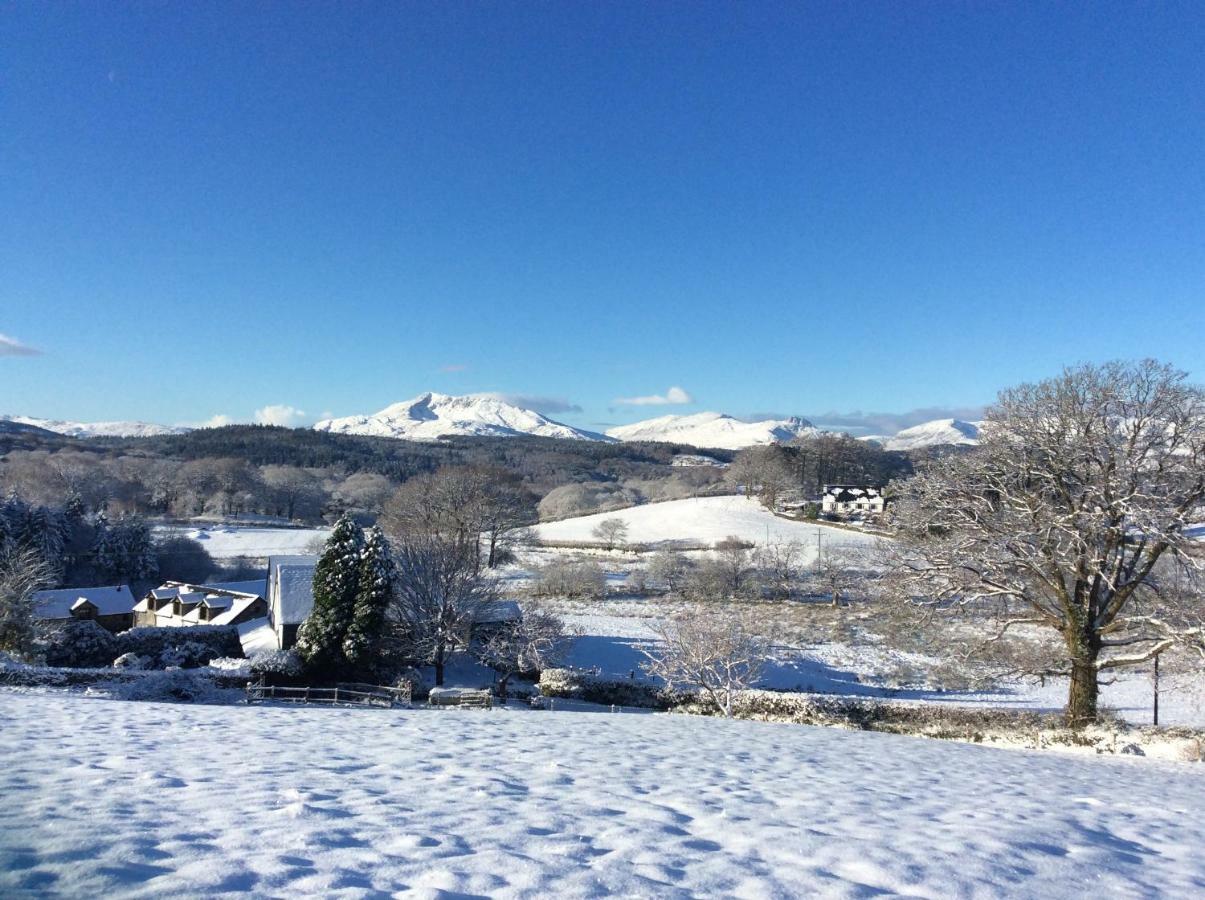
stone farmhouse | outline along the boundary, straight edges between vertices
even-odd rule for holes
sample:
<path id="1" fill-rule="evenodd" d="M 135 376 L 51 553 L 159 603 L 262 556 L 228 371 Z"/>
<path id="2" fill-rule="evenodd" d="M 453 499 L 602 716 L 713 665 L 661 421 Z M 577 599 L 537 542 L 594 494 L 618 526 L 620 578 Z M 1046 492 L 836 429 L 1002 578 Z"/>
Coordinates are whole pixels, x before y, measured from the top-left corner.
<path id="1" fill-rule="evenodd" d="M 33 596 L 36 617 L 49 622 L 67 622 L 81 620 L 92 620 L 107 630 L 115 633 L 127 630 L 133 626 L 135 599 L 128 585 L 76 588 L 38 591 Z"/>
<path id="2" fill-rule="evenodd" d="M 255 581 L 224 584 L 196 585 L 174 581 L 168 581 L 147 593 L 133 608 L 135 624 L 140 626 L 177 627 L 196 625 L 238 625 L 267 615 L 267 603 L 264 596 L 264 581 Z"/>

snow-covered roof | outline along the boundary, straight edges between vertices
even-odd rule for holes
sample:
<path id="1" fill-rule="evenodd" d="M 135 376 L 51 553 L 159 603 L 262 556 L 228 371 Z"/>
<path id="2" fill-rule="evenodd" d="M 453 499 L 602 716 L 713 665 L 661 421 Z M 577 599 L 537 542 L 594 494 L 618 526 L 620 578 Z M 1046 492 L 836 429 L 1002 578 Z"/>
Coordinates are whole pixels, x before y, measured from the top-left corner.
<path id="1" fill-rule="evenodd" d="M 202 591 L 181 591 L 177 598 L 181 604 L 187 605 L 200 603 L 204 599 L 205 595 Z"/>
<path id="2" fill-rule="evenodd" d="M 266 577 L 252 580 L 235 582 L 207 583 L 201 587 L 211 592 L 218 591 L 229 593 L 250 595 L 267 598 L 267 582 Z"/>
<path id="3" fill-rule="evenodd" d="M 91 601 L 84 597 L 80 597 L 70 608 L 73 612 L 85 606 L 96 606 Z"/>
<path id="4" fill-rule="evenodd" d="M 211 620 L 211 624 L 218 625 L 230 624 L 252 605 L 261 599 L 259 596 L 249 596 L 234 600 L 230 608 L 215 617 Z"/>
<path id="5" fill-rule="evenodd" d="M 312 592 L 314 572 L 318 560 L 317 556 L 272 557 L 269 562 L 269 602 L 272 608 L 273 621 L 276 626 L 302 623 L 313 608 L 313 596 Z"/>
<path id="6" fill-rule="evenodd" d="M 64 619 L 71 618 L 71 612 L 83 599 L 95 605 L 99 616 L 124 614 L 132 612 L 135 604 L 135 599 L 127 585 L 75 588 L 40 591 L 34 594 L 35 610 L 38 617 L 46 619 Z"/>
<path id="7" fill-rule="evenodd" d="M 226 609 L 231 607 L 234 602 L 234 598 L 228 595 L 216 594 L 209 594 L 205 596 L 200 605 L 212 609 Z"/>
<path id="8" fill-rule="evenodd" d="M 179 587 L 161 587 L 150 590 L 150 596 L 158 601 L 174 599 L 179 593 Z"/>

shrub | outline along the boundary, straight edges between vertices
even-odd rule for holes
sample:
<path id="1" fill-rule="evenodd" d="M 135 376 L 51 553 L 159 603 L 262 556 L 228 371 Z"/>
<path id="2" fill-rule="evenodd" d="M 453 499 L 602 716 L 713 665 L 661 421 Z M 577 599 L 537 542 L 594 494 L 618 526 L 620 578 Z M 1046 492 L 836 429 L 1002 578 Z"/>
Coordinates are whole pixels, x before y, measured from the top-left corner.
<path id="1" fill-rule="evenodd" d="M 211 659 L 226 657 L 241 658 L 245 657 L 236 626 L 206 626 L 201 625 L 181 628 L 136 627 L 116 636 L 118 654 L 133 653 L 152 659 L 156 667 L 177 666 L 188 668 L 206 665 Z"/>
<path id="2" fill-rule="evenodd" d="M 251 675 L 281 675 L 289 677 L 297 677 L 303 674 L 303 665 L 300 658 L 292 649 L 264 652 L 256 655 L 251 661 Z"/>
<path id="3" fill-rule="evenodd" d="M 138 701 L 219 703 L 228 702 L 238 696 L 232 691 L 219 688 L 207 670 L 176 670 L 174 671 L 154 672 L 130 682 L 114 686 L 111 693 L 118 699 Z"/>
<path id="4" fill-rule="evenodd" d="M 45 661 L 48 666 L 77 668 L 106 667 L 123 652 L 112 634 L 92 620 L 80 620 L 66 623 L 48 632 L 45 638 Z"/>
<path id="5" fill-rule="evenodd" d="M 600 599 L 606 594 L 606 576 L 597 564 L 584 560 L 557 560 L 537 569 L 531 587 L 532 595 L 547 597 L 562 597 L 572 599 Z"/>
<path id="6" fill-rule="evenodd" d="M 160 653 L 158 661 L 161 668 L 197 668 L 208 665 L 210 661 L 221 656 L 210 644 L 189 640 L 166 648 Z"/>
<path id="7" fill-rule="evenodd" d="M 627 679 L 610 679 L 597 676 L 591 673 L 568 669 L 544 669 L 538 682 L 542 696 L 570 698 L 601 704 L 659 709 L 670 709 L 687 701 L 691 696 L 681 692 L 671 691 L 655 684 Z"/>

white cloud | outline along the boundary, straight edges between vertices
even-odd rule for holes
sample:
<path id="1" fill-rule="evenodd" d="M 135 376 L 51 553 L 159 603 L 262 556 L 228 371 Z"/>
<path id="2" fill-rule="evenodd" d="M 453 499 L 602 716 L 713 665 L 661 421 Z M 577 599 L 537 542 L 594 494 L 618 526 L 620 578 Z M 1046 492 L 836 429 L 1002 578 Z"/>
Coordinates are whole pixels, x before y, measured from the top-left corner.
<path id="1" fill-rule="evenodd" d="M 31 356 L 40 355 L 42 351 L 24 344 L 16 339 L 0 333 L 0 357 L 7 356 Z"/>
<path id="2" fill-rule="evenodd" d="M 287 427 L 295 427 L 303 423 L 307 417 L 306 412 L 286 404 L 278 404 L 274 405 L 268 405 L 255 411 L 253 421 L 257 424 L 273 425 Z"/>
<path id="3" fill-rule="evenodd" d="M 207 420 L 201 423 L 198 427 L 207 428 L 214 428 L 226 426 L 234 424 L 234 420 L 231 416 L 224 414 L 215 414 Z"/>
<path id="4" fill-rule="evenodd" d="M 614 402 L 619 405 L 640 406 L 679 405 L 693 403 L 694 399 L 690 393 L 678 386 L 672 386 L 663 394 L 658 394 L 625 398 L 617 398 Z"/>
<path id="5" fill-rule="evenodd" d="M 565 398 L 536 395 L 513 394 L 500 392 L 490 392 L 484 395 L 510 404 L 535 411 L 545 415 L 582 412 L 581 406 Z"/>

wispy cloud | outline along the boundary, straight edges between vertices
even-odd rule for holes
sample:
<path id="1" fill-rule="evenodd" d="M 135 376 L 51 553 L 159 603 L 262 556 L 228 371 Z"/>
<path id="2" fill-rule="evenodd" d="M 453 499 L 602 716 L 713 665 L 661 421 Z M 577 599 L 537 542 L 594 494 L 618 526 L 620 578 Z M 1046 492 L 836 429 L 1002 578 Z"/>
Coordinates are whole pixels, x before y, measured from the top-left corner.
<path id="1" fill-rule="evenodd" d="M 523 408 L 530 409 L 545 415 L 550 415 L 582 412 L 581 406 L 565 398 L 549 396 L 516 394 L 500 392 L 490 392 L 485 395 Z"/>
<path id="2" fill-rule="evenodd" d="M 457 373 L 466 371 L 469 367 L 467 364 L 457 363 L 443 364 L 439 367 L 439 371 L 443 373 Z"/>
<path id="3" fill-rule="evenodd" d="M 27 345 L 16 339 L 0 333 L 0 357 L 9 356 L 9 357 L 41 355 L 42 351 Z"/>
<path id="4" fill-rule="evenodd" d="M 678 386 L 672 386 L 663 394 L 659 394 L 622 398 L 618 398 L 613 402 L 618 405 L 637 406 L 681 405 L 694 402 L 692 395 L 684 389 Z"/>
<path id="5" fill-rule="evenodd" d="M 307 416 L 305 411 L 286 404 L 266 405 L 256 410 L 252 419 L 257 424 L 273 425 L 287 427 L 295 427 L 306 422 Z"/>

